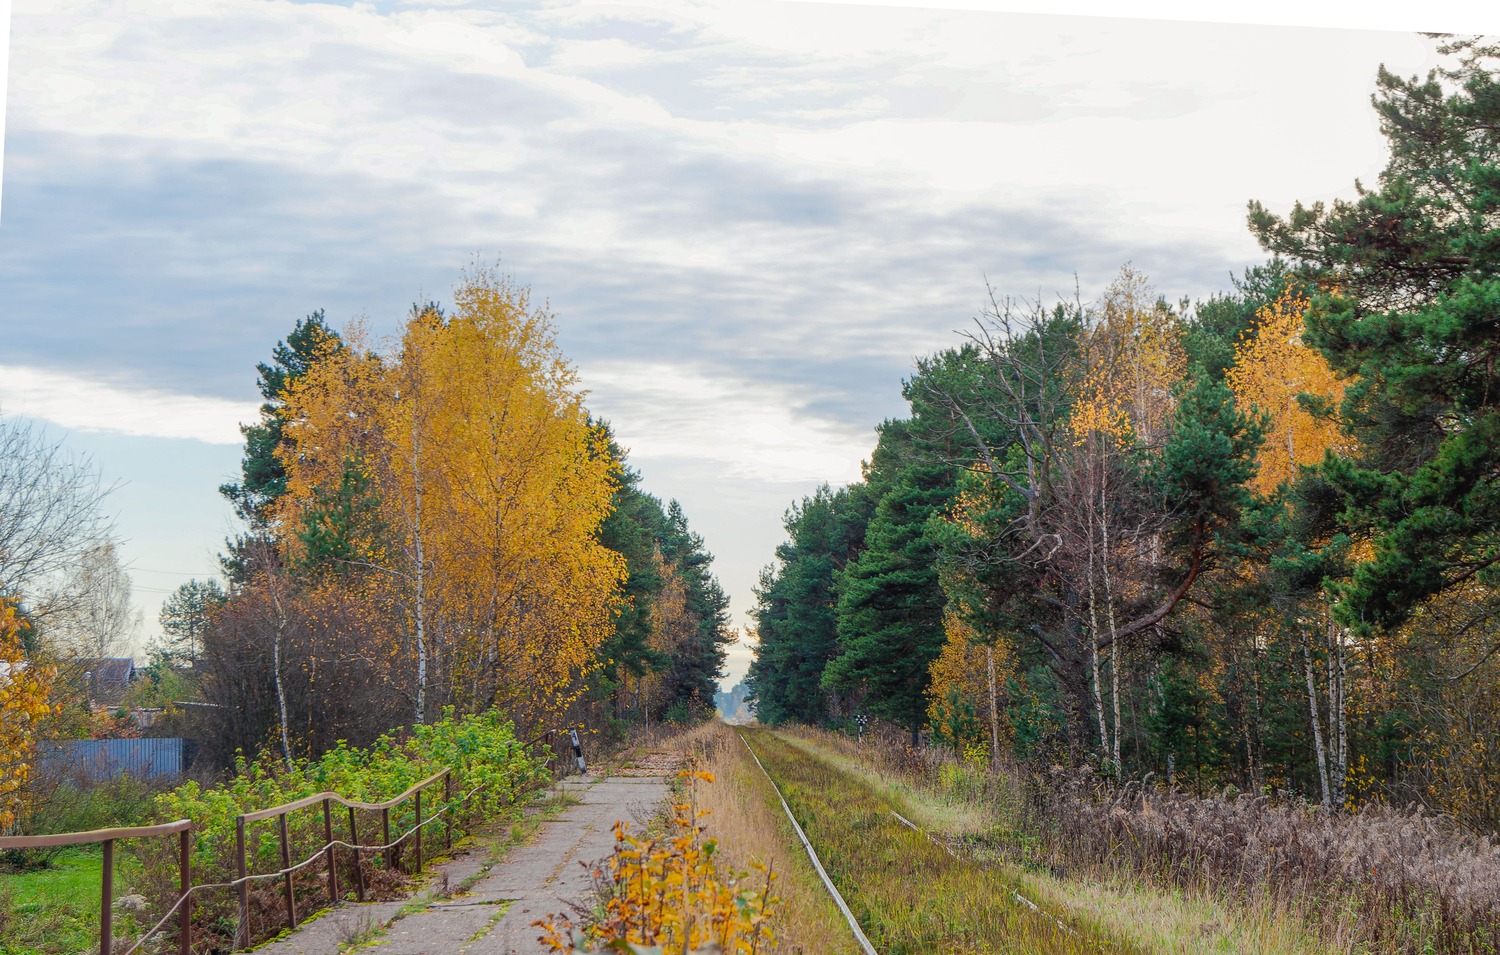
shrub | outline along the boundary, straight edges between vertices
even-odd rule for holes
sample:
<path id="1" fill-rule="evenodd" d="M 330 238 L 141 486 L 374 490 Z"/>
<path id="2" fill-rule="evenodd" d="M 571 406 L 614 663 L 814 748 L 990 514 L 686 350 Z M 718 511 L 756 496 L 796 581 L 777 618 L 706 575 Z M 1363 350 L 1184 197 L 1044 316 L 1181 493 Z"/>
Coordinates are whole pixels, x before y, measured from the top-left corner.
<path id="1" fill-rule="evenodd" d="M 56 774 L 36 777 L 29 788 L 33 795 L 16 827 L 17 831 L 30 835 L 88 831 L 96 829 L 144 825 L 154 812 L 153 799 L 163 788 L 162 784 L 127 773 L 103 782 L 92 782 L 85 777 L 69 778 Z M 66 847 L 0 850 L 0 865 L 15 869 L 34 869 L 48 866 Z"/>
<path id="2" fill-rule="evenodd" d="M 231 882 L 237 873 L 236 816 L 328 791 L 365 803 L 388 800 L 445 767 L 456 771 L 453 798 L 445 804 L 440 786 L 423 791 L 423 820 L 442 810 L 451 818 L 457 839 L 481 820 L 518 818 L 523 797 L 548 779 L 543 762 L 529 755 L 514 736 L 513 727 L 493 712 L 456 718 L 450 709 L 439 722 L 416 727 L 400 737 L 382 736 L 367 750 L 340 744 L 316 760 L 295 760 L 290 766 L 270 752 L 252 760 L 237 756 L 232 777 L 221 786 L 205 787 L 192 781 L 157 797 L 154 808 L 157 822 L 186 818 L 193 820 L 192 880 L 196 885 Z M 142 865 L 149 897 L 160 911 L 175 902 L 178 879 L 175 842 L 158 838 L 132 846 Z M 289 853 L 294 865 L 325 845 L 323 807 L 317 805 L 287 815 Z M 278 823 L 274 818 L 246 826 L 247 871 L 252 875 L 281 869 Z M 195 896 L 193 922 L 207 933 L 231 933 L 239 915 L 234 891 L 217 890 Z M 279 931 L 283 919 L 279 880 L 251 883 L 251 940 Z M 327 903 L 326 867 L 317 862 L 294 875 L 300 915 Z M 363 853 L 365 881 L 379 896 L 400 884 L 401 851 L 396 850 L 389 869 L 378 853 Z M 358 811 L 359 843 L 369 845 L 383 843 L 379 813 Z M 415 825 L 415 805 L 409 799 L 390 813 L 390 827 L 393 840 Z M 354 885 L 353 857 L 346 849 L 336 852 L 342 886 Z M 334 803 L 334 838 L 349 841 L 349 811 Z M 448 819 L 421 830 L 429 846 Z"/>

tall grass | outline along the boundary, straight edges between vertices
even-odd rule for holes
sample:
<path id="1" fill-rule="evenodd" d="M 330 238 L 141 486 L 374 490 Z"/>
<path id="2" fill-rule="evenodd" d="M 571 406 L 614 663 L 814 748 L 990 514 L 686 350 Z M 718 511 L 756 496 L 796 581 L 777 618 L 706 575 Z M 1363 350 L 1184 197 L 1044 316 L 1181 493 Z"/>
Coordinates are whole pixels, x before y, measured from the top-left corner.
<path id="1" fill-rule="evenodd" d="M 1242 910 L 1272 921 L 1304 923 L 1318 934 L 1326 951 L 1413 955 L 1472 955 L 1500 952 L 1500 849 L 1488 838 L 1467 832 L 1450 818 L 1371 803 L 1355 813 L 1329 813 L 1299 800 L 1226 791 L 1203 799 L 1148 780 L 1113 786 L 1085 771 L 1030 772 L 1016 766 L 994 773 L 931 749 L 914 750 L 897 737 L 868 736 L 862 746 L 835 734 L 799 731 L 798 736 L 867 767 L 873 774 L 923 788 L 957 811 L 982 813 L 986 823 L 961 826 L 970 850 L 1050 876 L 1055 886 L 1092 881 L 1155 886 L 1193 896 L 1231 900 Z"/>
<path id="2" fill-rule="evenodd" d="M 1123 870 L 1166 883 L 1188 886 L 1206 885 L 1247 898 L 1270 899 L 1307 913 L 1331 942 L 1354 943 L 1380 953 L 1475 955 L 1500 951 L 1500 850 L 1486 838 L 1465 832 L 1449 818 L 1372 803 L 1353 813 L 1329 813 L 1305 803 L 1228 791 L 1203 799 L 1167 787 L 1136 783 L 1112 788 L 1083 773 L 1057 773 L 1025 779 L 1021 830 L 1043 836 L 1016 850 L 1050 866 L 1074 870 Z"/>
<path id="3" fill-rule="evenodd" d="M 718 852 L 727 858 L 726 868 L 751 872 L 751 863 L 762 863 L 776 873 L 775 894 L 781 898 L 772 923 L 775 945 L 760 949 L 771 955 L 855 955 L 859 951 L 850 932 L 800 846 L 770 786 L 731 727 L 714 720 L 672 740 L 669 745 L 715 777 L 715 784 L 699 787 L 698 798 L 702 807 L 711 811 L 703 820 L 707 837 L 717 840 Z"/>
<path id="4" fill-rule="evenodd" d="M 860 778 L 812 752 L 762 730 L 745 733 L 776 780 L 875 947 L 886 955 L 914 953 L 1025 953 L 1029 955 L 1079 955 L 1083 953 L 1143 951 L 1122 940 L 1108 938 L 1099 926 L 1075 918 L 1068 927 L 1016 900 L 1014 893 L 1023 886 L 1005 871 L 949 852 L 922 834 L 903 825 L 890 810 L 906 811 Z"/>

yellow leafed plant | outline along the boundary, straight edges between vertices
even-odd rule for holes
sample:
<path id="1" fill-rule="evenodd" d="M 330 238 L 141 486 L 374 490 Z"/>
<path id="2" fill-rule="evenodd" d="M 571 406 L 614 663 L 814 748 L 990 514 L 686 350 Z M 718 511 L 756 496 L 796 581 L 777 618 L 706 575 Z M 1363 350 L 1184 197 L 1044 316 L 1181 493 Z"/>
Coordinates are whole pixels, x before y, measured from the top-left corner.
<path id="1" fill-rule="evenodd" d="M 24 785 L 30 776 L 35 749 L 35 732 L 37 721 L 51 714 L 53 708 L 48 702 L 50 673 L 42 668 L 27 665 L 23 657 L 20 635 L 23 623 L 18 617 L 13 603 L 0 598 L 0 831 L 14 824 Z"/>
<path id="2" fill-rule="evenodd" d="M 720 873 L 716 867 L 716 841 L 701 839 L 705 828 L 699 822 L 709 811 L 697 808 L 696 785 L 714 780 L 709 772 L 686 770 L 677 775 L 684 783 L 682 798 L 674 803 L 669 835 L 659 839 L 631 833 L 628 823 L 615 823 L 616 849 L 595 877 L 605 886 L 607 898 L 600 918 L 575 935 L 574 927 L 565 917 L 555 916 L 534 923 L 543 930 L 542 941 L 557 953 L 614 951 L 653 955 L 695 955 L 712 952 L 741 955 L 770 951 L 775 943 L 770 924 L 780 899 L 771 894 L 775 874 L 754 862 L 751 866 L 765 876 L 758 888 L 749 884 L 750 875 Z"/>
<path id="3" fill-rule="evenodd" d="M 450 702 L 464 711 L 499 705 L 528 726 L 554 719 L 579 695 L 596 650 L 608 635 L 623 576 L 623 560 L 598 542 L 597 529 L 608 514 L 615 486 L 602 433 L 589 422 L 575 372 L 557 347 L 550 312 L 531 301 L 528 289 L 490 271 L 478 270 L 455 291 L 453 311 L 415 310 L 382 354 L 370 345 L 362 327 L 350 327 L 286 392 L 287 439 L 277 453 L 287 471 L 287 492 L 274 516 L 284 546 L 296 559 L 321 501 L 333 498 L 351 471 L 372 502 L 372 518 L 352 528 L 339 556 L 339 566 L 373 573 L 405 613 L 404 632 L 390 636 L 387 655 L 402 661 L 417 723 Z"/>
<path id="4" fill-rule="evenodd" d="M 1238 404 L 1252 406 L 1268 416 L 1270 427 L 1257 457 L 1258 471 L 1251 485 L 1260 495 L 1271 495 L 1282 483 L 1295 478 L 1300 467 L 1319 462 L 1327 449 L 1343 449 L 1344 441 L 1337 418 L 1313 415 L 1298 399 L 1303 394 L 1336 409 L 1348 383 L 1339 379 L 1322 355 L 1301 340 L 1309 299 L 1290 288 L 1257 312 L 1258 327 L 1236 345 L 1234 365 L 1225 375 Z"/>

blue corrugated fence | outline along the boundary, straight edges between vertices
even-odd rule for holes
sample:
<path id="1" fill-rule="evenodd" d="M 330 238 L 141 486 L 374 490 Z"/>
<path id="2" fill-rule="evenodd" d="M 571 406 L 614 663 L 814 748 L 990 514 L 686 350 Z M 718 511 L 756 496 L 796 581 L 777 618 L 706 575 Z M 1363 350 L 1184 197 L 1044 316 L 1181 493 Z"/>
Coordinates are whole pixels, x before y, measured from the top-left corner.
<path id="1" fill-rule="evenodd" d="M 126 773 L 144 778 L 180 779 L 184 769 L 184 740 L 180 738 L 148 738 L 50 742 L 40 744 L 40 762 L 43 773 L 59 771 L 83 776 L 94 781 L 103 781 Z"/>

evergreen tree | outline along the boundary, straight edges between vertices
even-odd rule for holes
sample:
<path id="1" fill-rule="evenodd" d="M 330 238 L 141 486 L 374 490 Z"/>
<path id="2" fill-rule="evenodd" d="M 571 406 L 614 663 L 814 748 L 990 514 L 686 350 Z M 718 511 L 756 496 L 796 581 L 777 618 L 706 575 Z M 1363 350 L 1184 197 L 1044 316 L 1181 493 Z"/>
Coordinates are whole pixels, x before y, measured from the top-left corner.
<path id="1" fill-rule="evenodd" d="M 286 491 L 286 472 L 275 452 L 280 445 L 285 422 L 281 415 L 287 387 L 306 371 L 325 348 L 341 348 L 340 336 L 327 325 L 323 310 L 319 309 L 296 323 L 291 333 L 273 348 L 271 363 L 257 363 L 258 387 L 263 399 L 258 422 L 240 426 L 246 441 L 240 481 L 222 484 L 219 492 L 230 501 L 244 520 L 257 527 L 263 523 L 267 506 Z"/>
<path id="2" fill-rule="evenodd" d="M 613 632 L 599 651 L 605 666 L 603 678 L 595 688 L 597 697 L 617 696 L 617 716 L 631 710 L 639 717 L 639 691 L 643 677 L 666 667 L 670 662 L 650 646 L 652 603 L 664 584 L 657 557 L 668 530 L 667 516 L 660 500 L 640 489 L 641 474 L 629 465 L 624 451 L 617 446 L 608 423 L 598 422 L 616 469 L 612 509 L 599 531 L 600 543 L 624 557 L 626 572 L 622 599 L 617 608 Z"/>
<path id="3" fill-rule="evenodd" d="M 1494 355 L 1500 350 L 1500 246 L 1500 90 L 1495 65 L 1500 48 L 1463 40 L 1442 49 L 1458 56 L 1458 67 L 1407 80 L 1381 69 L 1374 101 L 1391 153 L 1376 190 L 1357 185 L 1357 200 L 1294 207 L 1284 219 L 1252 202 L 1249 223 L 1264 247 L 1301 265 L 1322 290 L 1308 316 L 1308 339 L 1342 375 L 1357 376 L 1345 393 L 1343 413 L 1367 449 L 1357 457 L 1330 459 L 1325 475 L 1344 497 L 1343 522 L 1353 533 L 1372 537 L 1375 552 L 1338 591 L 1340 616 L 1348 626 L 1398 625 L 1421 600 L 1492 572 L 1500 556 L 1500 382 Z"/>
<path id="4" fill-rule="evenodd" d="M 838 653 L 823 672 L 822 687 L 861 693 L 863 707 L 873 714 L 909 727 L 915 740 L 925 719 L 930 666 L 940 653 L 945 639 L 942 619 L 944 603 L 936 566 L 937 543 L 928 533 L 928 519 L 948 506 L 954 493 L 954 467 L 935 459 L 926 443 L 932 438 L 912 421 L 886 421 L 879 430 L 880 438 L 866 475 L 874 508 L 864 535 L 863 549 L 836 578 Z"/>
<path id="5" fill-rule="evenodd" d="M 710 570 L 713 558 L 699 535 L 691 530 L 679 502 L 671 500 L 667 509 L 667 532 L 661 543 L 662 556 L 683 580 L 686 590 L 686 607 L 696 620 L 696 632 L 690 646 L 675 653 L 665 672 L 667 706 L 690 714 L 711 713 L 718 680 L 723 675 L 727 647 L 737 639 L 729 624 L 728 611 L 729 599 Z"/>
<path id="6" fill-rule="evenodd" d="M 169 661 L 185 660 L 196 667 L 205 634 L 216 612 L 227 596 L 217 581 L 195 579 L 182 584 L 164 601 L 160 611 L 159 622 L 165 636 L 161 655 Z"/>
<path id="7" fill-rule="evenodd" d="M 758 719 L 772 725 L 786 722 L 819 723 L 831 716 L 831 702 L 821 683 L 825 667 L 838 651 L 838 629 L 836 577 L 860 551 L 871 510 L 865 484 L 855 484 L 833 492 L 826 484 L 787 511 L 784 524 L 789 537 L 776 551 L 777 565 L 763 570 L 754 613 L 757 622 L 758 646 L 748 677 Z"/>
<path id="8" fill-rule="evenodd" d="M 247 578 L 249 552 L 257 541 L 268 541 L 267 518 L 270 506 L 286 493 L 287 474 L 276 452 L 283 442 L 285 396 L 290 385 L 305 373 L 320 356 L 341 351 L 343 344 L 338 334 L 327 325 L 323 309 L 318 309 L 296 323 L 290 334 L 273 348 L 271 363 L 257 363 L 258 387 L 263 399 L 258 422 L 240 425 L 245 442 L 240 481 L 223 483 L 218 490 L 234 507 L 239 517 L 249 524 L 249 532 L 227 541 L 227 552 L 219 557 L 224 570 L 232 583 L 243 583 Z"/>

